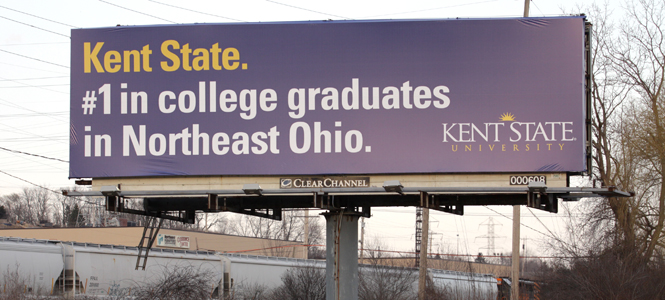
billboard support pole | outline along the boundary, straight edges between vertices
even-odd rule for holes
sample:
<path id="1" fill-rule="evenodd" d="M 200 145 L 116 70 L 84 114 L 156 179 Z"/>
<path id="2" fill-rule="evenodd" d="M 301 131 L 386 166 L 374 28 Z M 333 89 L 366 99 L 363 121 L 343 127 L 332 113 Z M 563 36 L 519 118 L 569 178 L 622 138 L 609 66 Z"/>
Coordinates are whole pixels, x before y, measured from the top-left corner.
<path id="1" fill-rule="evenodd" d="M 419 270 L 418 293 L 418 300 L 425 300 L 427 297 L 426 293 L 427 285 L 428 255 L 427 251 L 428 247 L 429 239 L 429 209 L 426 201 L 424 207 L 422 211 L 422 240 L 421 245 Z M 421 199 L 427 200 L 427 192 L 421 192 Z"/>
<path id="2" fill-rule="evenodd" d="M 512 259 L 511 282 L 511 300 L 519 300 L 519 267 L 520 261 L 519 251 L 520 229 L 520 205 L 513 205 L 513 224 L 512 247 Z"/>
<path id="3" fill-rule="evenodd" d="M 358 221 L 362 214 L 356 212 L 343 210 L 324 213 L 326 224 L 326 298 L 328 300 L 358 300 Z"/>
<path id="4" fill-rule="evenodd" d="M 513 215 L 512 256 L 511 284 L 511 300 L 519 300 L 519 265 L 520 264 L 519 257 L 520 259 L 519 252 L 520 228 L 520 205 L 513 205 Z M 529 8 L 530 0 L 525 0 L 524 9 L 524 16 L 525 18 L 529 16 Z"/>

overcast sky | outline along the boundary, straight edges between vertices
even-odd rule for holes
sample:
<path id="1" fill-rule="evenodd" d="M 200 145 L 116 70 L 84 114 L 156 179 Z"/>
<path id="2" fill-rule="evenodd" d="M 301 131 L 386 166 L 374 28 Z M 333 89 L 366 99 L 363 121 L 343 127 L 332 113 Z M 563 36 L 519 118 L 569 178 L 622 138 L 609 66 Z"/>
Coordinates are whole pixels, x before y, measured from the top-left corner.
<path id="1" fill-rule="evenodd" d="M 376 1 L 346 0 L 324 1 L 284 0 L 273 1 L 263 0 L 228 1 L 119 0 L 97 1 L 24 0 L 20 1 L 0 1 L 0 148 L 0 195 L 17 192 L 23 188 L 38 185 L 56 190 L 73 185 L 73 181 L 68 180 L 69 101 L 70 29 L 75 28 L 106 27 L 120 25 L 133 25 L 287 21 L 326 20 L 468 18 L 501 18 L 522 16 L 524 7 L 523 0 L 433 1 L 414 0 L 408 1 Z M 511 222 L 512 207 L 479 207 L 466 209 L 466 215 L 462 217 L 436 212 L 431 215 L 434 249 L 441 248 L 445 251 L 477 254 L 488 241 L 478 236 L 486 235 L 488 218 L 493 217 L 497 238 L 497 251 L 510 252 Z M 396 250 L 412 250 L 414 246 L 415 208 L 375 208 L 373 217 L 367 220 L 366 240 L 379 240 L 386 247 Z M 537 249 L 537 241 L 549 236 L 548 229 L 554 232 L 561 232 L 566 221 L 563 216 L 534 211 L 535 215 L 523 207 L 523 220 L 522 237 L 528 238 L 528 248 Z M 585 13 L 576 8 L 581 1 L 538 0 L 531 2 L 530 16 L 559 16 L 568 13 Z"/>

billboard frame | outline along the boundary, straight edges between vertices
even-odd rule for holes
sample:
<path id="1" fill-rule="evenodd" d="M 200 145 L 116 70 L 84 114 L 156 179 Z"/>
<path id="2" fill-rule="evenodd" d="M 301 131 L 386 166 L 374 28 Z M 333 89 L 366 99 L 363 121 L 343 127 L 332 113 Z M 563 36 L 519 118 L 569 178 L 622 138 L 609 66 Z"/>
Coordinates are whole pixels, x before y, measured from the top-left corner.
<path id="1" fill-rule="evenodd" d="M 574 147 L 582 146 L 580 150 L 586 152 L 579 157 L 585 160 L 585 166 L 586 170 L 582 170 L 583 168 L 580 164 L 578 169 L 581 171 L 571 171 L 564 169 L 568 174 L 573 175 L 583 174 L 591 171 L 591 156 L 592 150 L 591 146 L 592 132 L 590 127 L 591 107 L 590 101 L 591 95 L 591 90 L 590 81 L 591 77 L 589 56 L 591 46 L 589 25 L 585 21 L 584 30 L 585 37 L 584 40 L 584 54 L 583 56 L 586 60 L 584 68 L 586 72 L 584 75 L 584 89 L 585 102 L 583 106 L 586 110 L 582 120 L 578 122 L 586 122 L 586 126 L 582 126 L 580 130 L 586 145 L 584 145 L 580 142 L 575 143 Z M 334 171 L 328 172 L 322 168 L 322 173 L 289 173 L 287 169 L 287 173 L 267 173 L 274 176 L 301 175 L 328 175 L 337 174 L 342 175 L 361 174 L 356 171 L 348 172 L 338 172 Z M 159 177 L 159 174 L 155 173 L 158 176 L 152 175 L 137 175 L 131 174 L 124 176 L 116 176 L 110 175 L 102 177 L 103 176 L 84 177 L 74 176 L 70 173 L 71 178 L 131 178 L 137 176 L 147 178 Z M 243 174 L 223 173 L 224 175 L 209 174 L 197 175 L 190 176 L 243 176 Z M 409 174 L 444 174 L 448 172 L 435 172 L 430 170 L 423 172 L 412 172 Z M 369 174 L 399 174 L 407 172 L 391 172 L 387 173 L 381 172 L 369 172 Z M 488 171 L 494 173 L 509 173 L 513 171 Z M 462 171 L 463 173 L 472 174 L 476 174 L 472 171 Z M 261 176 L 257 173 L 253 173 L 246 176 Z M 533 171 L 514 171 L 522 173 Z M 354 22 L 342 22 L 340 23 L 350 24 Z M 170 174 L 164 177 L 178 176 Z M 548 170 L 541 172 L 532 172 L 537 173 L 549 172 Z M 381 20 L 376 22 L 387 22 Z M 77 106 L 81 105 L 79 100 Z M 423 20 L 427 22 L 432 20 Z M 288 23 L 292 25 L 297 23 Z M 551 131 L 554 132 L 554 126 Z M 95 139 L 99 136 L 95 135 Z M 415 166 L 412 170 L 416 170 Z M 109 174 L 114 173 L 109 171 Z M 75 102 L 73 98 L 72 103 Z M 187 173 L 183 173 L 185 176 Z M 80 135 L 78 138 L 81 139 Z"/>

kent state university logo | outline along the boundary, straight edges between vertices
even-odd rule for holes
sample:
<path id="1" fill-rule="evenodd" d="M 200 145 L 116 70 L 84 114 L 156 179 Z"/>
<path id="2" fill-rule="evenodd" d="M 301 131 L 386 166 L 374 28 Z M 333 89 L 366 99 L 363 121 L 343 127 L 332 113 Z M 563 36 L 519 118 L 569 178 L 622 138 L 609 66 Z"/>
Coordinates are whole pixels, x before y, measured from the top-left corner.
<path id="1" fill-rule="evenodd" d="M 511 113 L 505 113 L 501 115 L 500 118 L 501 121 L 515 121 L 515 116 Z"/>
<path id="2" fill-rule="evenodd" d="M 515 115 L 509 111 L 500 115 L 497 122 L 475 123 L 470 122 L 458 123 L 443 123 L 443 143 L 451 143 L 451 152 L 479 152 L 483 151 L 512 152 L 521 151 L 525 152 L 538 151 L 563 151 L 567 142 L 575 141 L 574 132 L 574 122 L 553 121 L 549 122 L 526 122 L 518 121 Z"/>

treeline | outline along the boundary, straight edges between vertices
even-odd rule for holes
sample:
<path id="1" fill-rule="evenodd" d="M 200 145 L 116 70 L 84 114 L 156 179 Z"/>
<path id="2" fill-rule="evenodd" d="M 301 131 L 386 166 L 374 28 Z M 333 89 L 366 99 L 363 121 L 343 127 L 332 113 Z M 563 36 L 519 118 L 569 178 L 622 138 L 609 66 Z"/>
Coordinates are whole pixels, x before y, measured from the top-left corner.
<path id="1" fill-rule="evenodd" d="M 622 190 L 635 192 L 635 197 L 583 201 L 565 212 L 568 216 L 567 233 L 553 238 L 550 242 L 555 255 L 566 258 L 553 260 L 542 273 L 543 299 L 665 299 L 665 282 L 661 279 L 665 271 L 665 239 L 663 230 L 665 221 L 665 2 L 658 0 L 629 0 L 620 3 L 620 7 L 610 8 L 608 4 L 591 6 L 584 9 L 593 25 L 592 57 L 593 61 L 592 127 L 594 168 L 588 185 L 599 187 L 615 186 Z"/>

